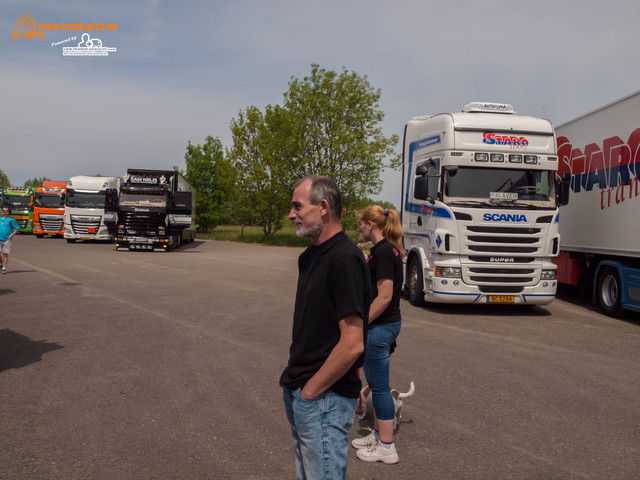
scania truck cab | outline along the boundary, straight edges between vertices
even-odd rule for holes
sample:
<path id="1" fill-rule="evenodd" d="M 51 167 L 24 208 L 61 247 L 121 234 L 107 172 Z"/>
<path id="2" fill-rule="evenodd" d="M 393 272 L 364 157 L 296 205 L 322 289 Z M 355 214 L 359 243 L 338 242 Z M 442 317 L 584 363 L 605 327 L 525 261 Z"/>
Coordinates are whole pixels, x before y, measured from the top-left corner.
<path id="1" fill-rule="evenodd" d="M 33 225 L 33 231 L 37 238 L 41 238 L 46 235 L 55 236 L 64 236 L 64 216 L 65 210 L 64 206 L 67 182 L 62 182 L 45 180 L 42 186 L 35 189 L 34 202 Z"/>
<path id="2" fill-rule="evenodd" d="M 11 212 L 10 216 L 15 219 L 19 227 L 19 232 L 24 233 L 33 233 L 33 202 L 34 196 L 33 189 L 29 187 L 11 187 L 4 190 L 2 197 L 2 205 L 10 208 Z"/>
<path id="3" fill-rule="evenodd" d="M 145 169 L 128 169 L 121 185 L 118 203 L 116 249 L 169 251 L 183 242 L 193 241 L 195 237 L 195 190 L 178 171 Z"/>
<path id="4" fill-rule="evenodd" d="M 84 176 L 74 176 L 69 179 L 66 189 L 64 231 L 64 237 L 70 244 L 80 240 L 86 240 L 113 241 L 112 233 L 105 222 L 114 221 L 116 214 L 116 207 L 117 193 L 122 180 L 118 177 Z"/>
<path id="5" fill-rule="evenodd" d="M 538 305 L 552 302 L 556 292 L 556 267 L 550 259 L 559 253 L 558 203 L 567 202 L 568 187 L 566 182 L 555 183 L 557 162 L 554 129 L 548 120 L 516 115 L 511 105 L 482 102 L 475 102 L 464 107 L 463 112 L 413 118 L 405 127 L 403 154 L 402 219 L 406 256 L 404 286 L 412 304 L 439 303 L 512 304 Z"/>

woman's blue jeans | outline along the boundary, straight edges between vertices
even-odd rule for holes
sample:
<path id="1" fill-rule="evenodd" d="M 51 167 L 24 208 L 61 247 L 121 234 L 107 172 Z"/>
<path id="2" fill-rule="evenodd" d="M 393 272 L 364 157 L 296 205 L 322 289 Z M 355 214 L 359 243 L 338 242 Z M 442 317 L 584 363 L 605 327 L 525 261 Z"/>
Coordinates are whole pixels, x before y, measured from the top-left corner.
<path id="1" fill-rule="evenodd" d="M 376 416 L 380 420 L 393 420 L 395 416 L 395 408 L 389 382 L 390 347 L 400 333 L 401 322 L 380 325 L 374 324 L 369 325 L 369 330 L 367 336 L 366 349 L 364 365 L 364 371 L 367 382 L 372 392 L 372 399 Z"/>
<path id="2" fill-rule="evenodd" d="M 291 428 L 294 445 L 296 465 L 296 476 L 298 480 L 335 479 L 344 479 L 346 475 L 347 464 L 348 438 L 349 431 L 354 421 L 357 399 L 343 397 L 329 390 L 319 397 L 312 400 L 306 400 L 301 397 L 301 390 L 291 390 L 283 388 L 283 398 L 286 412 Z"/>

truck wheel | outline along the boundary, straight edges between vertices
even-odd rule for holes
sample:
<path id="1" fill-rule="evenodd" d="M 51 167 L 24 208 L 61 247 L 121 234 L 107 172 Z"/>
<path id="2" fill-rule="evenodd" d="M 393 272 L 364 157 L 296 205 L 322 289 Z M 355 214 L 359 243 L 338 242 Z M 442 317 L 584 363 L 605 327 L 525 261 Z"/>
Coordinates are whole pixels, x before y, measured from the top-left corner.
<path id="1" fill-rule="evenodd" d="M 44 238 L 44 234 L 35 234 L 36 238 Z"/>
<path id="2" fill-rule="evenodd" d="M 67 243 L 75 243 L 76 241 L 76 239 L 75 239 L 70 238 L 66 239 Z"/>
<path id="3" fill-rule="evenodd" d="M 603 267 L 599 273 L 597 287 L 597 295 L 598 303 L 601 308 L 607 315 L 618 318 L 624 315 L 625 311 L 621 305 L 621 285 L 618 273 L 616 269 L 611 267 Z"/>
<path id="4" fill-rule="evenodd" d="M 424 299 L 423 282 L 423 271 L 418 257 L 414 256 L 410 263 L 408 281 L 408 295 L 410 303 L 415 306 L 424 306 L 426 303 Z"/>

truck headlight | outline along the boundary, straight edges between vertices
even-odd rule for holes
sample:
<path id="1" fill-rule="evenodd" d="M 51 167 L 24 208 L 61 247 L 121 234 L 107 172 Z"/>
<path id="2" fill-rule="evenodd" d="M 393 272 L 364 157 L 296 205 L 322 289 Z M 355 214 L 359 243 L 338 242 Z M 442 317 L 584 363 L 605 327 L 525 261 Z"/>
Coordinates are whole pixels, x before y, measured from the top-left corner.
<path id="1" fill-rule="evenodd" d="M 435 277 L 460 278 L 461 276 L 461 267 L 435 267 Z"/>
<path id="2" fill-rule="evenodd" d="M 542 280 L 554 280 L 556 279 L 557 271 L 555 270 L 542 270 L 541 277 Z"/>

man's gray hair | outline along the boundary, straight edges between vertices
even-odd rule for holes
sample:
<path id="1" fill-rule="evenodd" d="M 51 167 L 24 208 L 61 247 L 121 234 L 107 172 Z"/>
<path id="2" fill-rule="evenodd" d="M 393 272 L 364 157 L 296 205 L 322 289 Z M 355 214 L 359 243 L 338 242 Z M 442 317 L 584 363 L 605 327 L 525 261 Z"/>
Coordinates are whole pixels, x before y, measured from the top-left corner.
<path id="1" fill-rule="evenodd" d="M 309 199 L 312 204 L 316 205 L 320 203 L 322 199 L 325 199 L 328 203 L 333 217 L 339 220 L 341 218 L 342 208 L 342 197 L 338 186 L 334 180 L 327 176 L 314 175 L 305 177 L 298 181 L 294 187 L 295 190 L 303 181 L 311 180 L 311 186 L 309 192 Z"/>

